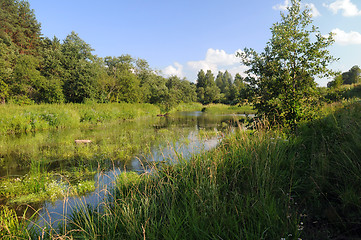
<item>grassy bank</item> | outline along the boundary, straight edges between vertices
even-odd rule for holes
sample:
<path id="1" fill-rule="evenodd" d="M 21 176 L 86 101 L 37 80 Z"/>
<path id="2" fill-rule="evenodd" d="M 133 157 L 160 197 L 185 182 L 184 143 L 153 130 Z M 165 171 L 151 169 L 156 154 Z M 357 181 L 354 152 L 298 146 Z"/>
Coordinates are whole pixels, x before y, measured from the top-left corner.
<path id="1" fill-rule="evenodd" d="M 287 135 L 281 131 L 262 129 L 251 132 L 242 131 L 224 140 L 218 148 L 210 152 L 195 156 L 189 160 L 182 160 L 176 165 L 164 165 L 158 168 L 153 175 L 128 173 L 121 175 L 109 201 L 102 203 L 103 211 L 91 207 L 74 212 L 66 227 L 59 230 L 48 231 L 48 238 L 58 237 L 88 239 L 299 239 L 351 239 L 361 235 L 361 204 L 360 200 L 361 172 L 361 104 L 357 101 L 350 101 L 342 104 L 332 105 L 325 116 L 299 127 L 297 135 Z M 14 225 L 14 236 L 18 228 Z M 13 236 L 9 229 L 8 236 Z"/>
<path id="2" fill-rule="evenodd" d="M 174 131 L 169 131 L 161 128 L 171 126 L 172 119 L 154 118 L 149 118 L 145 121 L 127 121 L 119 124 L 120 110 L 126 107 L 129 111 L 124 112 L 123 117 L 133 118 L 149 114 L 153 115 L 155 111 L 145 113 L 144 108 L 146 104 L 139 105 L 117 104 L 71 105 L 42 105 L 21 107 L 9 106 L 9 110 L 15 107 L 18 112 L 25 111 L 36 113 L 53 111 L 58 111 L 58 114 L 52 113 L 53 117 L 65 119 L 66 114 L 70 114 L 69 119 L 78 116 L 76 113 L 81 113 L 82 119 L 88 119 L 80 121 L 77 125 L 68 125 L 68 129 L 60 131 L 40 131 L 35 134 L 15 135 L 5 135 L 0 140 L 0 198 L 5 199 L 7 203 L 32 203 L 47 200 L 54 200 L 58 197 L 69 195 L 66 189 L 69 181 L 74 189 L 79 189 L 79 185 L 87 189 L 75 191 L 79 193 L 89 191 L 94 188 L 94 182 L 88 173 L 95 175 L 96 171 L 106 171 L 112 166 L 126 166 L 135 154 L 147 154 L 151 145 L 160 143 L 166 139 L 176 139 L 185 134 L 183 130 L 178 128 Z M 192 111 L 201 110 L 202 105 L 195 103 L 191 104 L 181 104 L 173 111 Z M 91 139 L 92 144 L 79 145 L 74 143 L 74 139 L 87 139 Z M 202 130 L 200 135 L 209 135 L 209 131 Z M 83 176 L 83 179 L 74 180 L 72 176 Z M 63 128 L 68 122 L 59 119 L 58 123 L 64 122 Z M 78 109 L 75 113 L 68 110 L 69 109 Z M 64 177 L 64 181 L 59 181 L 59 177 Z M 137 113 L 133 116 L 130 112 Z M 73 126 L 81 126 L 76 128 Z"/>
<path id="3" fill-rule="evenodd" d="M 33 132 L 35 131 L 49 129 L 72 128 L 106 122 L 122 119 L 132 119 L 145 116 L 154 116 L 160 113 L 159 107 L 149 104 L 132 104 L 124 103 L 104 104 L 87 104 L 47 104 L 23 106 L 13 105 L 0 105 L 0 114 L 2 117 L 0 121 L 0 134 Z"/>
<path id="4" fill-rule="evenodd" d="M 211 104 L 204 106 L 202 111 L 206 112 L 204 113 L 215 114 L 255 114 L 256 112 L 252 105 L 242 105 L 238 106 L 238 105 L 233 106 L 221 104 Z"/>
<path id="5" fill-rule="evenodd" d="M 77 237 L 96 239 L 99 235 L 104 239 L 138 239 L 143 238 L 156 239 L 296 239 L 300 237 L 307 239 L 346 239 L 361 235 L 361 204 L 359 196 L 361 183 L 360 155 L 361 151 L 361 104 L 358 102 L 348 103 L 326 116 L 300 127 L 298 136 L 286 137 L 281 133 L 276 131 L 241 132 L 224 141 L 218 149 L 172 166 L 165 166 L 157 172 L 157 176 L 126 177 L 122 178 L 112 200 L 104 205 L 104 212 L 99 212 L 93 209 L 81 210 L 74 214 L 68 227 L 79 230 L 68 234 Z"/>
<path id="6" fill-rule="evenodd" d="M 157 116 L 161 111 L 158 106 L 150 104 L 107 103 L 109 104 L 88 103 L 86 104 L 51 104 L 29 105 L 22 106 L 16 105 L 0 105 L 0 134 L 19 133 L 27 133 L 41 130 L 45 130 L 67 128 L 88 127 L 95 124 L 105 123 L 117 120 L 122 120 L 133 119 L 146 116 Z M 189 103 L 187 104 L 180 104 L 171 109 L 170 113 L 182 111 L 200 111 L 204 108 L 207 113 L 218 114 L 246 113 L 250 114 L 255 112 L 250 105 L 238 107 L 219 104 L 212 104 L 204 106 L 199 103 Z"/>

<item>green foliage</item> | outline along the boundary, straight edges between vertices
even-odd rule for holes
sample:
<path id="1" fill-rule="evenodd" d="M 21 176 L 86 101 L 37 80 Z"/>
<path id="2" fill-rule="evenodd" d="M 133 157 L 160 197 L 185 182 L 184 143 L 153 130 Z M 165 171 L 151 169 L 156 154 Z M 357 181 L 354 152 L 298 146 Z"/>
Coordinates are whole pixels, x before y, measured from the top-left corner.
<path id="1" fill-rule="evenodd" d="M 29 237 L 29 235 L 26 229 L 27 227 L 27 223 L 25 219 L 25 213 L 23 217 L 18 217 L 15 211 L 15 210 L 9 208 L 5 206 L 0 208 L 0 233 L 1 239 L 7 240 L 8 239 L 25 239 Z"/>
<path id="2" fill-rule="evenodd" d="M 40 105 L 28 106 L 6 105 L 0 106 L 0 114 L 2 117 L 0 120 L 0 134 L 15 133 L 22 133 L 50 129 L 71 128 L 115 120 L 132 119 L 150 115 L 153 116 L 158 115 L 160 111 L 158 107 L 150 104 L 133 104 L 122 103 L 118 104 L 76 104 Z M 24 105 L 23 101 L 20 105 Z M 21 99 L 17 99 L 19 102 Z"/>
<path id="3" fill-rule="evenodd" d="M 58 180 L 59 176 L 51 173 L 47 173 L 37 172 L 36 174 L 26 175 L 20 178 L 8 179 L 2 179 L 0 182 L 0 195 L 5 198 L 9 199 L 9 203 L 15 203 L 19 204 L 28 203 L 35 203 L 40 202 L 45 200 L 49 200 L 54 201 L 61 197 L 78 195 L 96 190 L 94 184 L 95 184 L 94 180 L 90 181 L 81 179 L 71 184 L 65 179 Z M 85 178 L 88 177 L 82 172 L 81 172 Z"/>
<path id="4" fill-rule="evenodd" d="M 245 49 L 241 55 L 243 63 L 251 68 L 248 71 L 249 75 L 246 80 L 249 85 L 249 95 L 255 95 L 251 100 L 258 111 L 258 115 L 266 117 L 271 124 L 278 124 L 295 128 L 298 123 L 311 117 L 313 112 L 312 106 L 314 105 L 317 99 L 316 92 L 316 85 L 314 81 L 314 76 L 323 77 L 333 74 L 327 67 L 329 63 L 335 60 L 329 53 L 327 49 L 333 42 L 332 34 L 328 37 L 323 37 L 315 26 L 310 27 L 312 20 L 308 9 L 301 11 L 301 5 L 299 0 L 292 0 L 292 5 L 288 9 L 288 15 L 281 14 L 282 19 L 280 23 L 275 23 L 271 29 L 272 33 L 272 37 L 265 48 L 263 53 L 259 54 L 252 49 Z M 316 39 L 312 43 L 311 39 Z"/>
<path id="5" fill-rule="evenodd" d="M 231 106 L 222 104 L 211 104 L 204 106 L 203 112 L 214 114 L 255 114 L 256 112 L 256 110 L 254 110 L 252 105 L 235 106 Z"/>
<path id="6" fill-rule="evenodd" d="M 206 75 L 203 70 L 200 70 L 198 74 L 197 83 L 197 91 L 198 101 L 202 103 L 203 104 L 207 104 L 215 102 L 220 98 L 220 91 L 215 82 L 213 73 L 209 70 L 208 69 Z"/>
<path id="7" fill-rule="evenodd" d="M 85 101 L 85 99 L 95 99 L 97 96 L 97 81 L 95 75 L 94 69 L 92 66 L 92 61 L 94 58 L 91 52 L 94 50 L 73 31 L 64 41 L 62 48 L 62 52 L 64 56 L 62 64 L 65 70 L 63 78 L 64 82 L 63 91 L 66 101 L 69 102 L 81 103 Z"/>
<path id="8" fill-rule="evenodd" d="M 329 82 L 327 85 L 328 88 L 339 88 L 343 83 L 343 75 L 339 74 L 340 75 L 335 76 L 333 81 Z"/>
<path id="9" fill-rule="evenodd" d="M 361 81 L 361 68 L 360 70 L 359 66 L 355 65 L 349 71 L 342 73 L 342 76 L 343 84 L 353 84 L 360 83 Z"/>
<path id="10" fill-rule="evenodd" d="M 37 48 L 40 44 L 40 32 L 41 28 L 35 17 L 33 10 L 31 10 L 28 2 L 23 0 L 18 1 L 12 0 L 4 0 L 0 2 L 0 37 L 5 43 L 9 45 L 14 44 L 20 54 L 28 54 L 33 55 L 37 52 Z"/>

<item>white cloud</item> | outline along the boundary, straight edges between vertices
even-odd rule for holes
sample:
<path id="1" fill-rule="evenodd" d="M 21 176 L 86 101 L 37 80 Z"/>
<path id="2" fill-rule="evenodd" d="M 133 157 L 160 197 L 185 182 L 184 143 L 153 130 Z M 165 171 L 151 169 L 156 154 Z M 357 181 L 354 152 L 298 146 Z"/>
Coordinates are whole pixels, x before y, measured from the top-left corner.
<path id="1" fill-rule="evenodd" d="M 184 66 L 178 63 L 174 63 L 174 64 L 167 67 L 162 71 L 166 76 L 176 75 L 180 77 L 185 77 L 191 81 L 195 81 L 198 73 L 202 68 L 204 71 L 211 70 L 214 75 L 217 75 L 218 71 L 226 72 L 224 71 L 228 70 L 232 75 L 234 77 L 236 73 L 241 73 L 239 74 L 244 75 L 244 73 L 247 69 L 247 67 L 241 64 L 241 58 L 236 57 L 236 53 L 242 50 L 238 50 L 233 53 L 228 53 L 223 50 L 209 48 L 206 53 L 204 60 L 192 61 L 188 61 Z"/>
<path id="2" fill-rule="evenodd" d="M 194 61 L 190 61 L 186 64 L 192 69 L 198 71 L 202 69 L 206 71 L 207 70 L 211 70 L 215 75 L 219 71 L 223 71 L 233 69 L 233 72 L 237 73 L 240 72 L 244 72 L 244 68 L 242 69 L 240 61 L 241 59 L 237 57 L 236 58 L 236 53 L 241 51 L 242 50 L 238 50 L 233 53 L 229 54 L 224 51 L 225 50 L 213 49 L 211 48 L 207 50 L 206 56 L 204 60 Z"/>
<path id="3" fill-rule="evenodd" d="M 355 4 L 354 4 L 349 0 L 338 0 L 328 5 L 327 4 L 323 4 L 323 6 L 329 9 L 335 14 L 336 14 L 340 11 L 342 11 L 342 15 L 346 17 L 349 17 L 361 15 L 361 12 Z"/>
<path id="4" fill-rule="evenodd" d="M 331 31 L 332 32 L 335 34 L 334 38 L 336 43 L 337 43 L 341 45 L 361 45 L 361 34 L 358 32 L 352 31 L 348 32 L 348 33 L 340 29 L 336 28 Z"/>
<path id="5" fill-rule="evenodd" d="M 314 4 L 312 3 L 308 3 L 304 5 L 310 9 L 310 12 L 312 17 L 318 17 L 322 15 L 320 13 Z"/>
<path id="6" fill-rule="evenodd" d="M 183 71 L 183 65 L 177 62 L 175 62 L 173 67 L 173 65 L 171 65 L 169 66 L 162 70 L 164 71 L 162 71 L 165 75 L 170 76 L 177 76 L 181 78 L 185 77 L 184 76 Z"/>
<path id="7" fill-rule="evenodd" d="M 289 0 L 285 0 L 283 4 L 278 4 L 272 7 L 275 11 L 276 10 L 286 11 L 287 9 L 290 5 L 290 4 Z"/>

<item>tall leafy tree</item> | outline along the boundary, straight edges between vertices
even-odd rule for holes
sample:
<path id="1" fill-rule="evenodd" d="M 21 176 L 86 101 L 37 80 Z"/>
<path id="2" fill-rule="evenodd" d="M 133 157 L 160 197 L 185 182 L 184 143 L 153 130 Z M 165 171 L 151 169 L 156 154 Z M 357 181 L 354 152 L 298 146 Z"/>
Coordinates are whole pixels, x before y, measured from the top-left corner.
<path id="1" fill-rule="evenodd" d="M 96 59 L 92 54 L 93 49 L 83 40 L 74 32 L 73 32 L 67 36 L 62 46 L 62 52 L 63 56 L 62 60 L 62 64 L 64 68 L 64 74 L 62 78 L 64 79 L 64 86 L 63 88 L 65 97 L 68 102 L 75 102 L 80 103 L 87 99 L 95 99 L 97 96 L 97 83 L 96 73 L 92 66 L 92 62 Z"/>
<path id="2" fill-rule="evenodd" d="M 196 81 L 197 93 L 198 101 L 201 102 L 203 102 L 204 98 L 204 94 L 206 85 L 206 80 L 205 73 L 203 69 L 202 69 L 198 72 L 197 77 L 197 83 Z"/>
<path id="3" fill-rule="evenodd" d="M 11 80 L 13 71 L 13 65 L 15 65 L 16 56 L 15 54 L 15 50 L 11 44 L 11 42 L 5 43 L 1 38 L 0 41 L 0 102 L 4 104 L 6 99 L 9 95 L 9 84 L 11 84 Z"/>
<path id="4" fill-rule="evenodd" d="M 65 72 L 63 64 L 64 60 L 63 58 L 64 56 L 62 52 L 62 44 L 58 38 L 54 37 L 53 39 L 46 38 L 42 41 L 41 50 L 40 52 L 42 60 L 40 69 L 41 73 L 46 79 L 41 85 L 39 89 L 39 97 L 38 102 L 53 103 L 60 103 L 64 102 L 65 98 L 63 91 L 63 86 L 65 79 L 63 79 Z"/>
<path id="5" fill-rule="evenodd" d="M 107 67 L 107 70 L 109 77 L 105 78 L 106 82 L 102 80 L 103 89 L 106 90 L 107 95 L 106 99 L 109 101 L 124 102 L 139 102 L 141 98 L 140 81 L 138 77 L 134 72 L 135 67 L 134 64 L 135 60 L 129 55 L 123 55 L 119 57 L 105 57 L 105 63 Z"/>
<path id="6" fill-rule="evenodd" d="M 271 29 L 272 35 L 263 52 L 259 54 L 255 50 L 246 48 L 243 53 L 238 54 L 242 59 L 243 63 L 249 67 L 247 80 L 251 91 L 256 96 L 252 99 L 257 110 L 259 116 L 263 115 L 272 123 L 277 123 L 295 128 L 297 124 L 304 119 L 311 117 L 310 104 L 311 106 L 315 95 L 316 84 L 314 80 L 314 76 L 323 77 L 327 77 L 333 74 L 327 67 L 332 62 L 337 59 L 333 58 L 327 49 L 334 41 L 331 33 L 328 37 L 323 37 L 316 27 L 311 25 L 312 21 L 309 8 L 301 11 L 300 0 L 292 0 L 289 8 L 287 14 L 281 13 L 281 21 L 274 24 Z"/>
<path id="7" fill-rule="evenodd" d="M 361 82 L 361 70 L 359 66 L 355 65 L 349 71 L 345 72 L 342 74 L 343 84 L 353 84 Z"/>
<path id="8" fill-rule="evenodd" d="M 224 83 L 223 76 L 224 74 L 220 71 L 219 71 L 216 78 L 215 82 L 218 88 L 220 89 L 221 93 L 224 93 L 224 89 L 225 91 L 224 86 L 225 88 Z"/>
<path id="9" fill-rule="evenodd" d="M 38 93 L 40 86 L 44 83 L 45 79 L 41 74 L 39 70 L 38 70 L 40 63 L 39 59 L 31 55 L 18 55 L 16 60 L 16 64 L 13 71 L 10 84 L 10 90 L 13 95 L 18 97 L 23 96 L 33 100 L 38 100 Z"/>
<path id="10" fill-rule="evenodd" d="M 214 76 L 211 70 L 207 70 L 205 77 L 205 82 L 206 84 L 204 90 L 204 95 L 203 104 L 208 104 L 217 101 L 219 98 L 220 91 L 218 87 L 216 85 L 214 80 Z"/>
<path id="11" fill-rule="evenodd" d="M 28 1 L 2 0 L 0 2 L 0 37 L 6 41 L 10 41 L 16 45 L 20 54 L 37 54 L 37 49 L 40 44 L 41 29 L 41 25 L 36 19 L 34 12 L 30 8 Z"/>
<path id="12" fill-rule="evenodd" d="M 229 89 L 233 83 L 233 78 L 231 74 L 226 70 L 223 76 L 223 87 L 225 92 L 226 92 L 228 87 Z"/>

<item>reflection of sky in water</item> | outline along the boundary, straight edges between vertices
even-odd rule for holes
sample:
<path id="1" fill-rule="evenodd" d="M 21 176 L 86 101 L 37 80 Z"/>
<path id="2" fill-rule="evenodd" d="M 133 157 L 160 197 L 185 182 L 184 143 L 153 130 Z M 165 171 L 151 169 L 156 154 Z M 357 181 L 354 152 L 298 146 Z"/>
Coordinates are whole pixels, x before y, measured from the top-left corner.
<path id="1" fill-rule="evenodd" d="M 217 146 L 220 140 L 218 137 L 216 137 L 205 139 L 201 139 L 198 134 L 198 127 L 194 127 L 192 131 L 189 132 L 188 136 L 184 137 L 179 140 L 174 142 L 170 142 L 156 146 L 152 146 L 149 154 L 134 157 L 130 164 L 126 168 L 127 171 L 148 172 L 152 171 L 148 168 L 148 163 L 153 162 L 171 162 L 175 163 L 181 159 L 179 158 L 189 158 L 194 154 L 209 150 Z M 80 197 L 70 197 L 52 202 L 45 202 L 43 207 L 39 213 L 41 216 L 38 223 L 41 227 L 44 223 L 57 226 L 60 220 L 65 216 L 71 213 L 73 208 L 77 206 L 82 207 L 86 205 L 96 206 L 106 198 L 109 190 L 113 188 L 116 178 L 123 170 L 116 168 L 110 171 L 99 173 L 94 177 L 97 185 L 95 191 L 79 198 Z M 197 111 L 194 115 L 198 115 Z"/>

